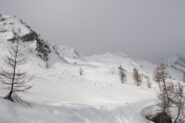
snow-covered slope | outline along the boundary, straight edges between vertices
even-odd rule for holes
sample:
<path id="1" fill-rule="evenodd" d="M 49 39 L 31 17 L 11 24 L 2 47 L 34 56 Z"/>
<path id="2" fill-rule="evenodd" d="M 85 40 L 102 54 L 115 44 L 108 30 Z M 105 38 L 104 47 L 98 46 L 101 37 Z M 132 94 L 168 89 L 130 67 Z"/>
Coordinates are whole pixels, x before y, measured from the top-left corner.
<path id="1" fill-rule="evenodd" d="M 166 66 L 168 70 L 168 71 L 170 74 L 172 78 L 173 79 L 180 80 L 184 79 L 182 78 L 185 71 L 185 58 L 183 56 L 177 55 L 179 56 L 174 56 L 169 58 L 169 59 L 164 60 L 164 62 L 163 62 Z"/>
<path id="2" fill-rule="evenodd" d="M 0 15 L 0 38 L 1 42 L 3 41 L 8 42 L 6 41 L 13 42 L 16 34 L 18 34 L 23 42 L 28 42 L 35 43 L 35 51 L 37 51 L 37 56 L 38 56 L 45 61 L 48 61 L 52 59 L 55 54 L 57 58 L 58 58 L 64 62 L 67 62 L 64 57 L 79 58 L 80 56 L 78 52 L 72 48 L 65 46 L 54 46 L 41 38 L 34 30 L 32 30 L 30 26 L 29 26 L 24 22 L 22 20 L 12 16 L 2 15 Z M 52 58 L 49 59 L 49 57 L 52 57 Z"/>
<path id="3" fill-rule="evenodd" d="M 157 65 L 144 61 L 134 59 L 122 53 L 116 52 L 106 53 L 101 55 L 97 55 L 86 57 L 84 57 L 78 53 L 75 49 L 63 45 L 57 46 L 50 43 L 44 40 L 34 31 L 29 26 L 19 19 L 15 17 L 0 15 L 0 57 L 5 56 L 8 51 L 8 47 L 12 44 L 15 34 L 18 34 L 21 38 L 23 42 L 21 43 L 30 53 L 28 57 L 27 63 L 23 66 L 22 70 L 27 71 L 29 76 L 35 76 L 31 83 L 33 87 L 24 93 L 17 93 L 21 98 L 30 103 L 29 105 L 13 104 L 0 98 L 0 120 L 4 123 L 52 123 L 50 122 L 59 123 L 63 122 L 66 123 L 143 123 L 147 122 L 141 114 L 142 109 L 150 105 L 155 103 L 157 86 L 153 81 L 153 72 L 156 66 Z M 133 77 L 133 69 L 137 68 L 142 77 L 142 83 L 140 87 L 136 86 Z M 118 67 L 122 65 L 126 72 L 127 78 L 124 85 L 120 81 Z M 7 90 L 0 89 L 0 96 L 2 97 L 7 94 Z M 153 88 L 148 88 L 148 82 L 151 82 Z M 0 61 L 0 68 L 3 66 L 2 61 Z M 80 70 L 82 70 L 84 74 L 80 75 Z M 169 70 L 173 71 L 169 66 Z"/>

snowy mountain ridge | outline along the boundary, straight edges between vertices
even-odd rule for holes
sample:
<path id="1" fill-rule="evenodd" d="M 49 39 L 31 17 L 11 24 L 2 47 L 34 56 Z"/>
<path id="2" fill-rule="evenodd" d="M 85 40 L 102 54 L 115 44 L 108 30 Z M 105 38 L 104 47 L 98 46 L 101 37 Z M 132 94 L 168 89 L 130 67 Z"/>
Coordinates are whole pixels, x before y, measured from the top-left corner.
<path id="1" fill-rule="evenodd" d="M 183 56 L 177 55 L 179 56 L 174 56 L 169 58 L 169 59 L 164 62 L 166 65 L 175 69 L 180 72 L 185 72 L 185 58 Z"/>
<path id="2" fill-rule="evenodd" d="M 30 26 L 29 26 L 24 22 L 22 20 L 12 16 L 2 15 L 0 15 L 0 40 L 5 41 L 13 41 L 14 39 L 15 33 L 18 34 L 23 42 L 31 42 L 36 43 L 36 47 L 37 55 L 41 58 L 46 61 L 48 61 L 48 57 L 50 56 L 51 52 L 60 57 L 60 59 L 64 61 L 65 62 L 67 62 L 64 57 L 66 56 L 69 57 L 77 58 L 80 57 L 79 53 L 75 50 L 66 46 L 61 46 L 63 45 L 56 47 L 57 46 L 53 46 L 46 41 L 41 38 L 36 32 L 32 30 Z"/>
<path id="3" fill-rule="evenodd" d="M 13 42 L 15 33 L 21 37 L 22 43 L 30 52 L 27 63 L 23 66 L 23 70 L 28 72 L 28 75 L 34 75 L 34 79 L 30 82 L 34 85 L 32 88 L 24 93 L 18 93 L 20 97 L 31 104 L 31 107 L 18 104 L 13 104 L 2 99 L 0 99 L 0 120 L 4 123 L 29 123 L 52 123 L 50 122 L 59 123 L 63 122 L 66 123 L 146 123 L 148 122 L 141 113 L 144 108 L 156 103 L 157 91 L 158 86 L 153 80 L 153 72 L 157 65 L 145 61 L 134 59 L 127 55 L 119 52 L 109 52 L 104 54 L 85 57 L 78 53 L 75 49 L 62 45 L 58 46 L 54 45 L 49 42 L 44 40 L 25 23 L 21 20 L 11 16 L 0 15 L 0 57 L 6 56 L 9 47 Z M 170 74 L 172 74 L 172 82 L 181 81 L 182 70 L 185 70 L 184 58 L 175 57 L 164 62 Z M 142 83 L 140 87 L 136 86 L 133 76 L 133 69 L 136 68 L 141 75 L 142 79 Z M 126 79 L 124 85 L 120 80 L 118 67 L 121 65 L 124 69 L 126 74 Z M 2 97 L 7 94 L 7 90 L 0 89 L 0 96 Z M 2 61 L 0 61 L 0 68 L 3 67 Z M 151 88 L 148 87 L 149 80 L 151 83 Z"/>

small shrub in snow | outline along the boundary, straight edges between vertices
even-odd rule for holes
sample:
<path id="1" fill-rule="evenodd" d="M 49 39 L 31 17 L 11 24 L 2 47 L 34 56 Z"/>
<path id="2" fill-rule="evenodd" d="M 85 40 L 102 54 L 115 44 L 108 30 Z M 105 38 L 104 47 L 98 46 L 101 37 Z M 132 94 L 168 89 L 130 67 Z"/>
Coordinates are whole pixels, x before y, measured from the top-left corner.
<path id="1" fill-rule="evenodd" d="M 79 72 L 80 76 L 83 76 L 84 72 L 82 68 L 80 68 Z"/>

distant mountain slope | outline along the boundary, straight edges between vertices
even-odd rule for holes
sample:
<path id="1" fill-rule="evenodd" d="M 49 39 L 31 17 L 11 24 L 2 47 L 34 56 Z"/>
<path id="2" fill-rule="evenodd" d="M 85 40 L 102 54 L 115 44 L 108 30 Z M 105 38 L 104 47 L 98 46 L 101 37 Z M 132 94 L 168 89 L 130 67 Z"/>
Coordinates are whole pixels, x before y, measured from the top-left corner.
<path id="1" fill-rule="evenodd" d="M 168 69 L 168 71 L 172 77 L 173 79 L 182 80 L 183 74 L 185 71 L 185 57 L 178 55 L 179 56 L 174 56 L 169 58 L 165 60 L 164 60 L 163 64 L 164 63 Z"/>

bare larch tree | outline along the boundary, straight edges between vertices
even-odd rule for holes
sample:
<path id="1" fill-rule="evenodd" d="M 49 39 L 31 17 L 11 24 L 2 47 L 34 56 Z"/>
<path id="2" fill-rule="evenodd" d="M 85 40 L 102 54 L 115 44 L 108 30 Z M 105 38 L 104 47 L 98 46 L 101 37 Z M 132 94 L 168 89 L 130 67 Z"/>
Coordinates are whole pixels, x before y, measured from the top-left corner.
<path id="1" fill-rule="evenodd" d="M 149 77 L 146 76 L 147 83 L 147 87 L 150 88 L 152 87 L 151 81 L 150 81 Z"/>
<path id="2" fill-rule="evenodd" d="M 121 83 L 125 83 L 126 79 L 126 77 L 125 70 L 122 66 L 121 64 L 118 68 L 119 71 L 119 75 Z"/>
<path id="3" fill-rule="evenodd" d="M 167 111 L 170 105 L 170 95 L 173 88 L 172 89 L 171 85 L 168 84 L 166 80 L 167 80 L 168 74 L 166 71 L 166 68 L 164 64 L 160 64 L 156 69 L 154 76 L 155 81 L 159 84 L 159 88 L 160 90 L 159 94 L 159 98 L 161 102 L 162 111 L 164 112 L 168 112 Z"/>
<path id="4" fill-rule="evenodd" d="M 4 86 L 4 88 L 8 90 L 9 91 L 8 95 L 4 97 L 4 98 L 9 100 L 13 102 L 14 102 L 14 95 L 16 98 L 16 92 L 24 91 L 31 88 L 32 86 L 26 84 L 29 82 L 30 82 L 31 78 L 28 78 L 26 72 L 21 72 L 20 69 L 21 65 L 25 64 L 26 62 L 25 50 L 20 45 L 20 41 L 19 39 L 15 39 L 14 44 L 13 42 L 8 50 L 8 55 L 3 58 L 4 66 L 2 70 L 0 72 L 0 80 Z"/>
<path id="5" fill-rule="evenodd" d="M 184 115 L 185 107 L 185 101 L 184 90 L 184 86 L 182 84 L 178 83 L 178 85 L 174 90 L 174 94 L 172 98 L 171 99 L 172 103 L 176 106 L 177 112 L 177 113 L 174 119 L 174 123 L 184 123 L 185 121 L 185 113 Z"/>
<path id="6" fill-rule="evenodd" d="M 133 78 L 135 81 L 137 86 L 140 86 L 142 81 L 141 78 L 141 76 L 136 68 L 134 68 L 133 71 Z"/>
<path id="7" fill-rule="evenodd" d="M 158 66 L 157 67 L 154 72 L 154 80 L 159 86 L 159 90 L 161 90 L 161 77 L 162 79 L 161 75 L 164 73 L 164 69 L 165 69 L 163 64 L 161 64 Z"/>
<path id="8" fill-rule="evenodd" d="M 161 85 L 162 86 L 161 84 L 163 83 L 164 85 L 165 79 L 169 76 L 168 73 L 164 70 L 166 70 L 166 68 L 164 64 L 161 64 L 155 69 L 154 74 L 154 81 L 158 83 L 160 91 L 162 89 Z"/>

